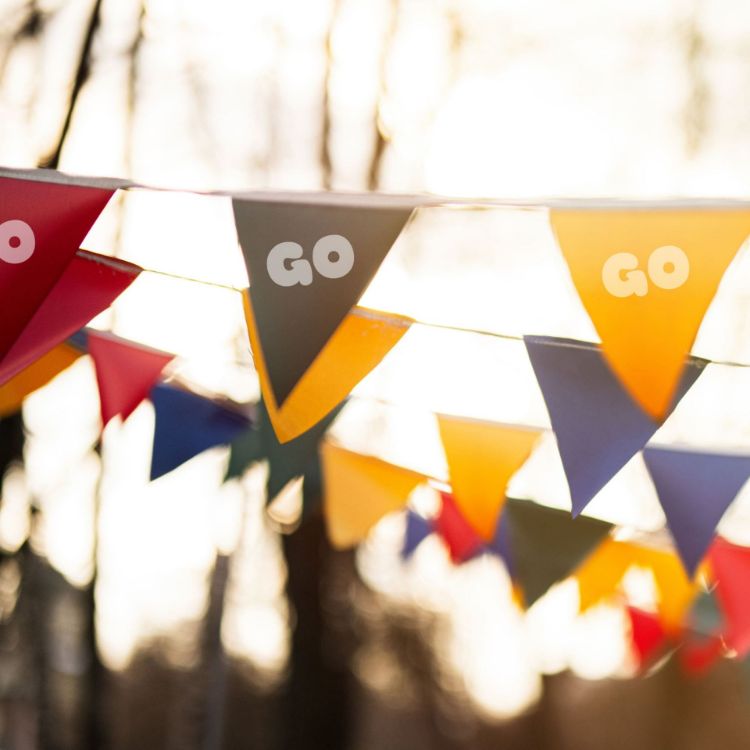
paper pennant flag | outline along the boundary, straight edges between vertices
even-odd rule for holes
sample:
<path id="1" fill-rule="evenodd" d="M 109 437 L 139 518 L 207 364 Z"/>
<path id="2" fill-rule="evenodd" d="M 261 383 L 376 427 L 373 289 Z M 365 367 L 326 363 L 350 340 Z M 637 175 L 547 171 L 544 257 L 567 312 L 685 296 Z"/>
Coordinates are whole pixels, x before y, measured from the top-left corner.
<path id="1" fill-rule="evenodd" d="M 74 333 L 112 303 L 137 277 L 141 269 L 133 264 L 113 260 L 91 253 L 73 258 L 51 291 L 41 304 L 6 355 L 0 361 L 0 383 L 6 382 Z"/>
<path id="2" fill-rule="evenodd" d="M 605 538 L 603 542 L 584 560 L 574 573 L 579 589 L 579 612 L 584 612 L 613 595 L 617 590 L 627 570 L 634 564 L 635 552 L 634 546 L 624 542 L 616 541 L 610 538 Z"/>
<path id="3" fill-rule="evenodd" d="M 211 400 L 174 386 L 159 383 L 152 389 L 150 397 L 155 409 L 155 428 L 150 479 L 156 479 L 173 470 L 195 456 L 213 447 L 228 444 L 249 426 L 249 420 L 237 412 Z"/>
<path id="4" fill-rule="evenodd" d="M 689 609 L 700 592 L 700 586 L 688 577 L 678 556 L 671 551 L 633 544 L 634 564 L 650 571 L 653 576 L 658 598 L 657 605 L 662 625 L 667 632 L 671 634 L 682 630 Z"/>
<path id="5" fill-rule="evenodd" d="M 524 337 L 528 354 L 546 404 L 571 493 L 573 515 L 579 514 L 591 500 L 630 459 L 643 448 L 659 427 L 627 394 L 609 368 L 596 345 L 572 340 L 537 336 Z M 695 382 L 707 364 L 705 360 L 691 358 L 686 366 L 673 408 Z"/>
<path id="6" fill-rule="evenodd" d="M 388 513 L 403 509 L 411 493 L 426 478 L 419 473 L 386 462 L 374 457 L 357 454 L 341 447 L 330 441 L 323 441 L 320 449 L 323 472 L 323 484 L 324 512 L 328 537 L 333 547 L 340 549 L 351 547 L 363 540 L 375 524 Z"/>
<path id="7" fill-rule="evenodd" d="M 105 427 L 111 419 L 119 415 L 124 422 L 140 403 L 146 398 L 166 365 L 173 360 L 174 355 L 159 351 L 131 341 L 126 340 L 105 332 L 90 330 L 88 334 L 88 350 L 94 362 L 100 397 L 102 422 Z"/>
<path id="8" fill-rule="evenodd" d="M 750 653 L 750 598 L 747 594 L 747 587 L 750 580 L 750 548 L 732 544 L 721 538 L 717 538 L 711 546 L 709 553 L 710 566 L 716 585 L 715 594 L 725 619 L 726 625 L 724 635 L 727 645 L 736 651 L 741 659 Z"/>
<path id="9" fill-rule="evenodd" d="M 461 513 L 453 496 L 448 493 L 441 492 L 441 503 L 439 513 L 435 520 L 435 530 L 445 543 L 452 561 L 458 564 L 466 561 L 484 551 L 484 545 L 483 541 Z"/>
<path id="10" fill-rule="evenodd" d="M 645 449 L 643 454 L 679 553 L 688 573 L 692 575 L 706 552 L 720 519 L 750 476 L 750 456 L 699 452 L 687 450 L 674 450 L 652 447 Z"/>
<path id="11" fill-rule="evenodd" d="M 627 607 L 632 643 L 638 667 L 642 669 L 654 661 L 663 650 L 667 643 L 667 635 L 657 615 L 632 607 Z"/>
<path id="12" fill-rule="evenodd" d="M 686 673 L 695 677 L 706 673 L 722 656 L 725 650 L 722 639 L 718 636 L 711 636 L 687 641 L 678 652 L 681 665 Z"/>
<path id="13" fill-rule="evenodd" d="M 239 240 L 247 265 L 250 279 L 253 314 L 269 380 L 276 403 L 281 406 L 360 297 L 409 219 L 413 207 L 313 204 L 234 199 L 233 206 Z"/>
<path id="14" fill-rule="evenodd" d="M 690 610 L 688 626 L 692 632 L 707 636 L 723 631 L 724 621 L 715 596 L 714 592 L 705 591 L 697 596 Z"/>
<path id="15" fill-rule="evenodd" d="M 70 263 L 93 224 L 112 196 L 113 190 L 92 188 L 0 177 L 0 297 L 3 301 L 3 324 L 0 328 L 0 358 L 4 358 Z"/>
<path id="16" fill-rule="evenodd" d="M 401 552 L 402 559 L 407 560 L 413 555 L 419 545 L 429 536 L 433 533 L 434 529 L 432 522 L 411 510 L 407 508 L 406 515 L 406 527 L 403 546 Z"/>
<path id="17" fill-rule="evenodd" d="M 309 430 L 287 443 L 280 443 L 273 430 L 265 404 L 261 402 L 258 406 L 256 417 L 250 427 L 232 443 L 226 479 L 241 476 L 251 463 L 262 460 L 268 460 L 267 501 L 271 502 L 282 489 L 293 479 L 300 476 L 304 477 L 304 492 L 306 497 L 320 493 L 320 476 L 318 452 L 319 443 L 342 409 L 344 404 L 339 405 L 322 420 Z"/>
<path id="18" fill-rule="evenodd" d="M 596 519 L 580 516 L 574 519 L 567 512 L 539 505 L 533 502 L 508 498 L 502 517 L 508 524 L 511 558 L 513 562 L 514 578 L 523 590 L 526 605 L 530 606 L 548 591 L 552 585 L 568 577 L 608 536 L 612 525 Z"/>
<path id="19" fill-rule="evenodd" d="M 501 508 L 505 500 L 505 492 L 509 480 L 527 459 L 540 434 L 539 430 L 523 427 L 443 415 L 437 415 L 441 440 L 446 454 L 453 497 L 461 513 L 483 540 L 491 541 L 495 534 Z"/>
<path id="20" fill-rule="evenodd" d="M 47 384 L 57 375 L 82 356 L 83 352 L 68 344 L 63 342 L 2 385 L 0 385 L 0 418 L 8 416 L 18 410 L 27 396 Z"/>
<path id="21" fill-rule="evenodd" d="M 694 207 L 687 210 L 552 210 L 551 223 L 581 299 L 601 338 L 605 357 L 630 394 L 655 421 L 665 418 L 674 399 L 686 357 L 692 347 L 699 327 L 727 267 L 750 232 L 750 210 L 704 209 Z"/>
<path id="22" fill-rule="evenodd" d="M 248 295 L 244 295 L 245 313 L 255 366 L 259 377 L 263 398 L 274 430 L 280 442 L 285 443 L 303 434 L 324 418 L 346 398 L 354 387 L 379 363 L 409 329 L 411 320 L 402 316 L 380 313 L 357 307 L 349 313 L 281 407 L 276 402 L 269 380 Z"/>

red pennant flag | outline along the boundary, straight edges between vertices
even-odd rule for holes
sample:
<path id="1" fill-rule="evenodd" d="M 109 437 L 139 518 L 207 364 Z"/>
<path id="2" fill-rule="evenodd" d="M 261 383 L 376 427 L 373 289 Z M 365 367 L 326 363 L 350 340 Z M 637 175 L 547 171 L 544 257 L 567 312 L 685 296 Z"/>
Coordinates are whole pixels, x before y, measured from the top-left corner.
<path id="1" fill-rule="evenodd" d="M 148 395 L 166 365 L 173 359 L 174 355 L 123 339 L 108 333 L 96 331 L 88 331 L 88 350 L 94 361 L 100 396 L 102 422 L 105 427 L 114 416 L 120 415 L 124 422 L 134 410 Z"/>
<path id="2" fill-rule="evenodd" d="M 132 264 L 87 252 L 79 256 L 75 256 L 49 294 L 39 307 L 7 354 L 0 361 L 0 384 L 4 383 L 77 331 L 112 303 L 137 277 L 141 269 Z"/>
<path id="3" fill-rule="evenodd" d="M 113 194 L 115 190 L 0 177 L 0 298 L 3 302 L 3 324 L 0 328 L 0 359 L 7 355 L 44 300 L 67 268 L 93 224 Z"/>
<path id="4" fill-rule="evenodd" d="M 722 656 L 724 649 L 723 642 L 719 636 L 713 635 L 708 637 L 687 642 L 679 652 L 680 662 L 686 674 L 693 676 L 699 676 L 709 670 L 714 663 Z"/>
<path id="5" fill-rule="evenodd" d="M 630 621 L 632 644 L 639 668 L 646 666 L 658 656 L 666 642 L 667 636 L 657 614 L 650 613 L 633 607 L 627 607 L 627 613 Z"/>
<path id="6" fill-rule="evenodd" d="M 710 565 L 716 582 L 716 597 L 723 612 L 726 624 L 725 639 L 728 646 L 738 652 L 740 658 L 750 653 L 750 599 L 747 588 L 750 577 L 750 548 L 732 544 L 721 538 L 717 538 L 711 547 L 709 554 Z"/>
<path id="7" fill-rule="evenodd" d="M 441 506 L 440 511 L 435 521 L 435 529 L 447 546 L 451 559 L 455 563 L 464 562 L 472 557 L 482 548 L 484 543 L 473 528 L 462 515 L 452 495 L 441 491 Z"/>

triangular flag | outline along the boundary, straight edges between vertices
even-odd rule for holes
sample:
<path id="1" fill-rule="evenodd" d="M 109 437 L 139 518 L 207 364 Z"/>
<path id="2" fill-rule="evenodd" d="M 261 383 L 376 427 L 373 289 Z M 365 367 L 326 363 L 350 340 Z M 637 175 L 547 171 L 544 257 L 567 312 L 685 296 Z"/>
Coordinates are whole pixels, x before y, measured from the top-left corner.
<path id="1" fill-rule="evenodd" d="M 688 627 L 692 632 L 707 636 L 720 632 L 724 626 L 724 620 L 718 605 L 714 591 L 705 591 L 697 596 L 690 609 Z"/>
<path id="2" fill-rule="evenodd" d="M 657 593 L 657 605 L 662 625 L 669 634 L 682 631 L 686 616 L 693 602 L 700 592 L 699 584 L 688 577 L 678 556 L 670 550 L 660 549 L 642 545 L 633 545 L 634 564 L 652 572 Z"/>
<path id="3" fill-rule="evenodd" d="M 82 356 L 83 352 L 66 343 L 62 343 L 34 362 L 5 383 L 0 386 L 0 418 L 8 416 L 18 410 L 27 396 L 47 384 L 57 375 Z"/>
<path id="4" fill-rule="evenodd" d="M 403 546 L 401 550 L 401 555 L 402 559 L 407 560 L 413 555 L 417 548 L 426 538 L 432 534 L 434 530 L 433 523 L 410 509 L 406 510 L 406 526 Z"/>
<path id="5" fill-rule="evenodd" d="M 508 482 L 511 477 L 527 459 L 540 434 L 539 430 L 523 427 L 443 415 L 437 415 L 441 440 L 446 454 L 453 497 L 461 513 L 483 540 L 490 542 L 494 537 Z"/>
<path id="6" fill-rule="evenodd" d="M 90 229 L 112 196 L 113 190 L 0 177 L 0 297 L 3 301 L 3 324 L 0 328 L 0 358 L 4 358 L 70 263 Z"/>
<path id="7" fill-rule="evenodd" d="M 715 209 L 691 207 L 683 210 L 642 209 L 638 210 L 552 210 L 551 223 L 581 299 L 601 338 L 603 354 L 630 394 L 655 421 L 665 418 L 675 397 L 686 357 L 690 351 L 705 313 L 729 264 L 750 232 L 750 212 L 746 209 Z"/>
<path id="8" fill-rule="evenodd" d="M 6 355 L 0 361 L 0 383 L 6 382 L 77 331 L 112 303 L 138 276 L 141 270 L 139 266 L 87 252 L 73 258 L 58 281 L 36 311 Z"/>
<path id="9" fill-rule="evenodd" d="M 667 635 L 657 615 L 632 607 L 627 607 L 632 643 L 638 667 L 642 669 L 654 661 L 664 648 L 667 642 Z"/>
<path id="10" fill-rule="evenodd" d="M 330 441 L 323 441 L 320 450 L 323 470 L 324 512 L 328 537 L 333 547 L 340 549 L 351 547 L 363 540 L 375 524 L 384 516 L 405 506 L 411 493 L 426 478 L 419 473 L 386 462 L 374 457 L 354 453 Z"/>
<path id="11" fill-rule="evenodd" d="M 252 307 L 247 294 L 243 295 L 247 325 L 256 369 L 258 373 L 263 399 L 276 435 L 281 443 L 286 443 L 311 429 L 342 402 L 356 385 L 379 363 L 409 329 L 412 321 L 402 316 L 355 308 L 350 312 L 303 376 L 280 408 L 276 402 L 266 368 L 264 354 L 260 347 Z"/>
<path id="12" fill-rule="evenodd" d="M 173 359 L 174 355 L 159 351 L 105 332 L 90 330 L 88 334 L 88 350 L 94 362 L 100 397 L 102 422 L 105 427 L 117 414 L 125 421 L 135 409 L 148 395 L 166 365 Z"/>
<path id="13" fill-rule="evenodd" d="M 700 638 L 692 638 L 685 643 L 678 653 L 683 670 L 691 676 L 699 676 L 707 672 L 721 657 L 725 650 L 724 644 L 720 636 L 714 635 Z"/>
<path id="14" fill-rule="evenodd" d="M 736 651 L 741 659 L 750 653 L 750 600 L 747 589 L 750 578 L 750 547 L 744 547 L 732 544 L 721 538 L 717 538 L 711 546 L 709 553 L 709 559 L 713 577 L 716 582 L 715 594 L 725 618 L 726 626 L 724 634 L 727 645 Z"/>
<path id="15" fill-rule="evenodd" d="M 605 538 L 603 542 L 584 560 L 574 573 L 579 589 L 579 612 L 584 612 L 613 595 L 618 589 L 625 574 L 634 563 L 635 553 L 635 547 L 629 543 L 617 541 L 611 538 Z"/>
<path id="16" fill-rule="evenodd" d="M 552 585 L 566 578 L 582 563 L 609 534 L 612 525 L 599 520 L 582 516 L 573 519 L 568 512 L 540 505 L 533 502 L 508 498 L 502 517 L 507 519 L 514 576 L 524 593 L 526 605 L 530 606 L 548 591 Z"/>
<path id="17" fill-rule="evenodd" d="M 727 509 L 750 476 L 750 455 L 733 455 L 649 447 L 644 450 L 644 459 L 651 476 L 679 553 L 688 573 L 692 575 L 706 552 L 719 522 Z"/>
<path id="18" fill-rule="evenodd" d="M 363 293 L 408 220 L 414 206 L 323 204 L 233 199 L 233 207 L 239 241 L 247 264 L 251 287 L 250 297 L 260 345 L 276 403 L 281 406 Z"/>
<path id="19" fill-rule="evenodd" d="M 155 426 L 150 479 L 156 479 L 178 467 L 195 456 L 213 447 L 228 444 L 248 427 L 249 420 L 238 412 L 212 400 L 171 385 L 159 383 L 151 390 L 150 398 L 155 408 Z"/>
<path id="20" fill-rule="evenodd" d="M 573 515 L 580 513 L 590 501 L 631 458 L 643 448 L 659 427 L 632 399 L 622 387 L 605 361 L 597 345 L 572 340 L 527 335 L 524 339 L 529 357 L 545 401 L 571 493 Z M 705 367 L 707 361 L 691 358 L 686 366 L 673 408 L 694 383 Z"/>
<path id="21" fill-rule="evenodd" d="M 309 484 L 315 485 L 320 473 L 318 467 L 318 447 L 319 443 L 343 407 L 342 403 L 323 419 L 306 432 L 286 443 L 280 443 L 273 430 L 265 404 L 261 402 L 258 406 L 256 415 L 251 426 L 232 443 L 226 478 L 241 476 L 251 463 L 262 460 L 268 460 L 267 501 L 272 501 L 281 490 L 293 479 L 300 476 L 304 478 L 306 491 L 310 489 Z M 311 488 L 319 491 L 319 486 Z"/>
<path id="22" fill-rule="evenodd" d="M 448 493 L 441 492 L 441 503 L 439 512 L 434 523 L 436 531 L 446 544 L 451 560 L 455 563 L 462 563 L 472 558 L 484 550 L 484 545 L 483 541 L 461 513 L 453 496 Z"/>

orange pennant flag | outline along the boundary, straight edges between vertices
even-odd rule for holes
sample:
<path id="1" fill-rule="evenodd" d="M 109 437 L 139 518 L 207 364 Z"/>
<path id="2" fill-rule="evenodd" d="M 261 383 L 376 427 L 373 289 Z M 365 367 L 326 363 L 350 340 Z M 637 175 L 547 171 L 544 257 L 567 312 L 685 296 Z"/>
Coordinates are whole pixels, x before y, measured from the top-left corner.
<path id="1" fill-rule="evenodd" d="M 35 361 L 4 384 L 0 386 L 0 417 L 5 417 L 17 411 L 26 397 L 46 384 L 80 357 L 84 353 L 69 344 L 63 343 L 55 347 Z"/>
<path id="2" fill-rule="evenodd" d="M 443 415 L 437 415 L 441 440 L 445 451 L 454 499 L 463 516 L 483 540 L 490 541 L 494 538 L 500 512 L 504 502 L 507 484 L 511 477 L 527 459 L 541 431 L 531 428 Z"/>
<path id="3" fill-rule="evenodd" d="M 419 473 L 386 462 L 375 457 L 358 454 L 341 447 L 330 441 L 324 441 L 320 448 L 322 462 L 324 497 L 323 505 L 328 537 L 333 547 L 341 549 L 351 547 L 362 541 L 377 522 L 387 514 L 404 508 L 411 493 L 426 478 Z"/>
<path id="4" fill-rule="evenodd" d="M 246 321 L 255 365 L 260 380 L 261 390 L 271 423 L 280 442 L 285 443 L 304 433 L 320 421 L 348 396 L 351 391 L 385 356 L 409 329 L 412 321 L 402 316 L 377 312 L 358 307 L 353 308 L 312 363 L 280 407 L 277 403 L 270 383 L 247 291 L 243 296 Z"/>
<path id="5" fill-rule="evenodd" d="M 657 606 L 662 624 L 669 634 L 679 632 L 683 627 L 687 612 L 700 590 L 699 584 L 688 577 L 676 552 L 641 546 L 637 546 L 634 564 L 652 571 L 658 595 Z"/>
<path id="6" fill-rule="evenodd" d="M 663 421 L 673 400 L 685 363 L 707 309 L 729 264 L 750 232 L 750 211 L 744 209 L 693 208 L 673 210 L 598 210 L 552 210 L 551 223 L 581 299 L 602 341 L 602 350 L 611 367 L 632 397 L 654 420 Z"/>
<path id="7" fill-rule="evenodd" d="M 606 538 L 599 546 L 579 567 L 574 574 L 579 590 L 579 612 L 583 613 L 614 594 L 626 572 L 634 562 L 636 551 L 634 545 Z"/>

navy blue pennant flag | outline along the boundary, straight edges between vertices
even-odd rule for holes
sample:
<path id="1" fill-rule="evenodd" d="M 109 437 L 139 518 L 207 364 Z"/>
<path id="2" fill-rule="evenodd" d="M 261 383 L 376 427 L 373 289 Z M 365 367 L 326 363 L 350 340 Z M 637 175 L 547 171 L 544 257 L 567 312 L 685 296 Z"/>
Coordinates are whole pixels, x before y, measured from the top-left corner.
<path id="1" fill-rule="evenodd" d="M 434 530 L 432 522 L 409 509 L 406 513 L 406 531 L 403 546 L 401 552 L 402 559 L 406 560 L 410 558 L 418 547 Z"/>
<path id="2" fill-rule="evenodd" d="M 168 384 L 159 383 L 152 390 L 150 396 L 156 415 L 150 479 L 156 479 L 170 472 L 192 458 L 210 448 L 227 444 L 248 428 L 250 421 L 246 416 L 215 401 Z"/>

